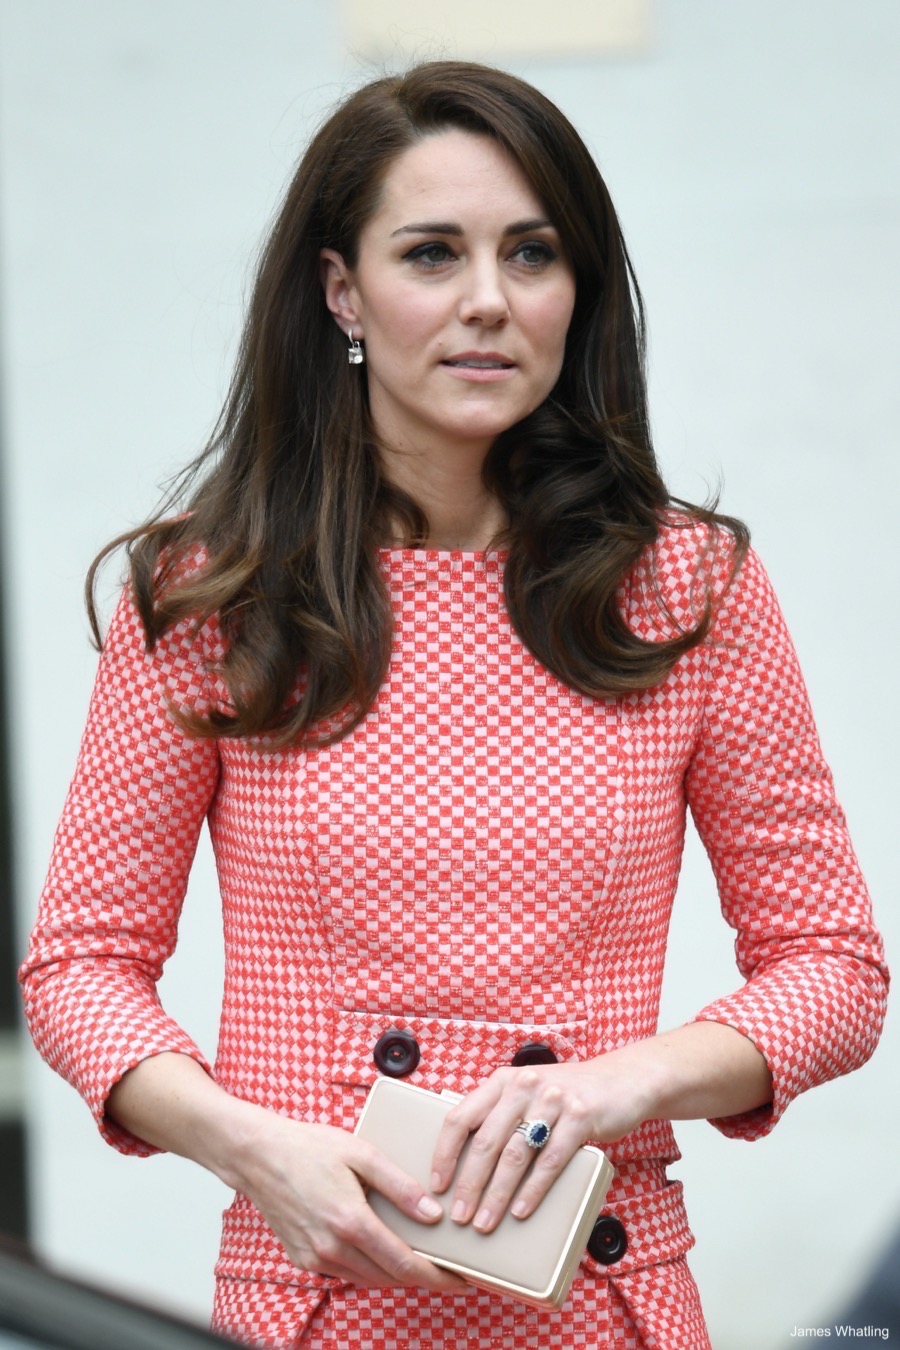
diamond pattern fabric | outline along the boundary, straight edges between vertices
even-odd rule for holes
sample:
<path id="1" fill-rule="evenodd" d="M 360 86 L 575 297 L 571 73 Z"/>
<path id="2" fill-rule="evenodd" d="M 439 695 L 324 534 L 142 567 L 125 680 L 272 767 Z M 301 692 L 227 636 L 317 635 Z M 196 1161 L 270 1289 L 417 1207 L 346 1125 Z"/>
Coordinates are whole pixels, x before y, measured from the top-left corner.
<path id="1" fill-rule="evenodd" d="M 82 1092 L 108 1142 L 135 1155 L 154 1151 L 103 1114 L 111 1086 L 142 1058 L 167 1049 L 204 1057 L 161 1007 L 155 984 L 176 940 L 180 907 L 199 832 L 207 818 L 218 865 L 225 925 L 226 985 L 215 1076 L 227 1090 L 289 1116 L 353 1128 L 376 1073 L 372 1047 L 392 1027 L 413 1033 L 422 1055 L 410 1083 L 465 1093 L 530 1040 L 547 1044 L 560 1059 L 590 1057 L 655 1033 L 667 933 L 689 808 L 711 858 L 743 983 L 697 1014 L 738 1028 L 764 1052 L 776 1084 L 772 1106 L 713 1123 L 726 1134 L 750 1140 L 768 1132 L 798 1092 L 861 1064 L 874 1048 L 883 1018 L 887 974 L 865 891 L 821 752 L 792 646 L 763 568 L 752 552 L 730 589 L 703 531 L 675 520 L 621 591 L 621 607 L 634 630 L 658 640 L 695 621 L 697 577 L 709 568 L 721 599 L 713 632 L 654 690 L 598 701 L 567 689 L 528 653 L 511 627 L 503 601 L 503 555 L 390 550 L 380 555 L 396 623 L 391 666 L 374 708 L 347 738 L 317 751 L 269 750 L 264 740 L 198 741 L 179 732 L 171 707 L 207 707 L 228 697 L 214 671 L 222 650 L 215 625 L 175 627 L 149 653 L 127 588 L 105 643 L 90 714 L 22 979 L 32 1034 L 48 1062 Z M 701 1308 L 683 1257 L 691 1244 L 679 1183 L 667 1183 L 665 1167 L 679 1157 L 670 1123 L 653 1120 L 607 1150 L 618 1170 L 606 1209 L 625 1224 L 629 1249 L 620 1264 L 605 1268 L 586 1255 L 568 1303 L 556 1314 L 523 1309 L 481 1293 L 447 1299 L 416 1290 L 357 1290 L 294 1268 L 258 1213 L 239 1195 L 225 1216 L 215 1324 L 244 1340 L 266 1346 L 452 1347 L 707 1346 Z"/>

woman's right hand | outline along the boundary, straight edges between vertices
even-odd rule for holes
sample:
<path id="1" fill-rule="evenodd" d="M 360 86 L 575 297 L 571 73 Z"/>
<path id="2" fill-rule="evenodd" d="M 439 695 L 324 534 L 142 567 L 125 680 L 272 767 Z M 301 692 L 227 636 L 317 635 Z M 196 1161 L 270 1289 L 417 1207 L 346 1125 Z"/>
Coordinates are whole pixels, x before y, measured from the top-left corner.
<path id="1" fill-rule="evenodd" d="M 363 1286 L 417 1286 L 443 1292 L 458 1292 L 468 1287 L 463 1280 L 420 1256 L 383 1224 L 366 1202 L 366 1189 L 376 1189 L 406 1214 L 425 1224 L 437 1221 L 443 1211 L 412 1177 L 402 1171 L 377 1149 L 339 1128 L 296 1121 L 264 1111 L 240 1147 L 239 1188 L 255 1204 L 286 1249 L 296 1267 Z"/>
<path id="2" fill-rule="evenodd" d="M 367 1187 L 381 1192 L 404 1213 L 426 1224 L 435 1221 L 442 1211 L 415 1180 L 388 1160 L 379 1150 L 343 1130 L 284 1117 L 227 1093 L 190 1056 L 164 1051 L 146 1059 L 124 1074 L 108 1095 L 107 1110 L 112 1120 L 145 1142 L 196 1161 L 253 1202 L 285 1246 L 290 1260 L 299 1268 L 368 1286 L 418 1286 L 438 1291 L 458 1292 L 469 1288 L 463 1280 L 417 1254 L 381 1222 L 366 1202 Z"/>

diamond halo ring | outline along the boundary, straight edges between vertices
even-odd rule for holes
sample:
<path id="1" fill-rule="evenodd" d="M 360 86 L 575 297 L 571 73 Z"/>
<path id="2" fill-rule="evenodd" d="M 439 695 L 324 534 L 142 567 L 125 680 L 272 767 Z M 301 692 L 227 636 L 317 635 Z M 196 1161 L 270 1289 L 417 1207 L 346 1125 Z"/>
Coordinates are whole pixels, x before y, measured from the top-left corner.
<path id="1" fill-rule="evenodd" d="M 551 1126 L 544 1120 L 525 1121 L 516 1126 L 515 1130 L 522 1135 L 529 1148 L 539 1150 L 548 1142 L 551 1134 Z"/>

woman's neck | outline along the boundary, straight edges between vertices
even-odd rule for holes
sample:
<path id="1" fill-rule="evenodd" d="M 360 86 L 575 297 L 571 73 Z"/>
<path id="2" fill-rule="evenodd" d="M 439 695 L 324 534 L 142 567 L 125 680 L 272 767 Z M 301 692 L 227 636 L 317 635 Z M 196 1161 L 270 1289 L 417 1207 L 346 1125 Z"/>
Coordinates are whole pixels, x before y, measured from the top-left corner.
<path id="1" fill-rule="evenodd" d="M 479 552 L 488 548 L 506 526 L 505 515 L 496 499 L 490 497 L 482 510 L 467 513 L 445 510 L 437 513 L 424 507 L 429 524 L 429 532 L 423 546 L 431 549 L 470 552 Z"/>
<path id="2" fill-rule="evenodd" d="M 431 461 L 427 456 L 400 454 L 387 453 L 384 457 L 384 468 L 391 482 L 414 499 L 428 519 L 429 531 L 423 547 L 442 550 L 483 551 L 505 529 L 507 522 L 501 503 L 485 486 L 482 477 L 482 457 L 465 464 L 458 461 Z"/>

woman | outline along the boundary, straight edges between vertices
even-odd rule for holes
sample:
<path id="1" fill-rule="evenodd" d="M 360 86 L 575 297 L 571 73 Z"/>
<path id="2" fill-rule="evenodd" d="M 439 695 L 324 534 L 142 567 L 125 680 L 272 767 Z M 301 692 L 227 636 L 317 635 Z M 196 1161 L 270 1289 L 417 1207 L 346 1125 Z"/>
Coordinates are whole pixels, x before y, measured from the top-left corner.
<path id="1" fill-rule="evenodd" d="M 104 644 L 95 696 L 23 979 L 33 1035 L 48 1060 L 83 1091 L 107 1140 L 128 1153 L 172 1149 L 208 1167 L 235 1189 L 217 1269 L 216 1326 L 262 1346 L 706 1346 L 709 1341 L 685 1254 L 692 1242 L 679 1189 L 665 1169 L 678 1155 L 669 1120 L 705 1116 L 735 1138 L 764 1136 L 799 1091 L 865 1061 L 879 1036 L 887 983 L 880 945 L 775 598 L 739 524 L 669 499 L 653 458 L 645 407 L 640 300 L 606 186 L 572 126 L 541 94 L 511 76 L 475 65 L 435 62 L 360 89 L 327 121 L 302 160 L 262 259 L 231 395 L 188 502 L 128 535 L 132 576 Z M 539 1313 L 473 1290 L 416 1255 L 379 1223 L 365 1199 L 372 1186 L 426 1225 L 441 1211 L 431 1195 L 351 1133 L 379 1071 L 464 1094 L 437 1144 L 433 1187 L 456 1221 L 490 1232 L 507 1208 L 528 1215 L 579 1144 L 600 1141 L 618 1169 L 606 1210 L 564 1309 Z M 656 1033 L 664 945 L 688 804 L 710 853 L 745 983 L 679 1029 Z M 207 815 L 221 876 L 226 936 L 226 986 L 216 1073 L 156 1000 L 199 830 Z M 546 1144 L 535 1156 L 518 1126 L 545 1121 Z"/>

